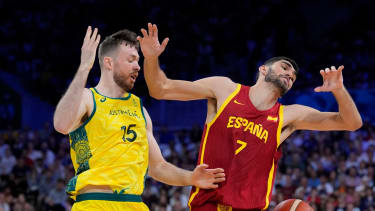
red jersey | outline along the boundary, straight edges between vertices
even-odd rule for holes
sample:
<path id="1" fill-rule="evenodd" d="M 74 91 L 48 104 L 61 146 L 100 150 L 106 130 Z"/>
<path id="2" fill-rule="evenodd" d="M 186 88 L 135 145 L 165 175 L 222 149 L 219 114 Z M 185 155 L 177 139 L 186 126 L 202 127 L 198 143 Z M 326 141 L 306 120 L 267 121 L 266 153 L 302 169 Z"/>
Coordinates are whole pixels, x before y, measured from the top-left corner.
<path id="1" fill-rule="evenodd" d="M 229 95 L 211 122 L 205 125 L 199 152 L 198 164 L 206 163 L 211 168 L 223 168 L 226 175 L 226 181 L 219 184 L 219 188 L 212 190 L 205 190 L 193 187 L 189 202 L 190 207 L 200 206 L 206 202 L 212 202 L 229 206 L 235 209 L 267 209 L 270 201 L 278 160 L 282 154 L 278 147 L 280 143 L 280 136 L 283 118 L 283 106 L 278 102 L 270 109 L 263 111 L 257 110 L 250 100 L 249 95 L 250 87 L 239 84 L 234 92 Z"/>

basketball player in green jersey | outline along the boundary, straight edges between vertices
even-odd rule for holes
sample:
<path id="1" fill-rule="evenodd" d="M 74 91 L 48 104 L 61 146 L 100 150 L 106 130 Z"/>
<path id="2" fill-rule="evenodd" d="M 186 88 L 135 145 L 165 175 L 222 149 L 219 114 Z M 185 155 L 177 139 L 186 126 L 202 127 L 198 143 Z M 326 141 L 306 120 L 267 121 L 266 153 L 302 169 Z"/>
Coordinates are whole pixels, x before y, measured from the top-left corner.
<path id="1" fill-rule="evenodd" d="M 126 30 L 122 30 L 107 37 L 100 46 L 98 55 L 101 71 L 100 81 L 95 88 L 85 88 L 88 75 L 94 63 L 96 52 L 100 39 L 97 29 L 93 30 L 89 26 L 84 39 L 81 55 L 81 63 L 77 72 L 67 91 L 58 103 L 54 116 L 54 126 L 57 131 L 63 134 L 69 134 L 72 160 L 76 173 L 67 186 L 67 192 L 76 202 L 73 206 L 72 211 L 85 210 L 148 210 L 147 206 L 143 203 L 141 197 L 144 187 L 144 182 L 147 172 L 153 178 L 166 184 L 180 186 L 196 186 L 209 189 L 218 187 L 217 183 L 225 181 L 223 169 L 207 169 L 208 165 L 199 165 L 192 172 L 178 168 L 164 160 L 152 132 L 152 124 L 150 116 L 142 105 L 141 99 L 129 92 L 133 87 L 140 70 L 138 53 L 139 47 L 136 33 Z"/>

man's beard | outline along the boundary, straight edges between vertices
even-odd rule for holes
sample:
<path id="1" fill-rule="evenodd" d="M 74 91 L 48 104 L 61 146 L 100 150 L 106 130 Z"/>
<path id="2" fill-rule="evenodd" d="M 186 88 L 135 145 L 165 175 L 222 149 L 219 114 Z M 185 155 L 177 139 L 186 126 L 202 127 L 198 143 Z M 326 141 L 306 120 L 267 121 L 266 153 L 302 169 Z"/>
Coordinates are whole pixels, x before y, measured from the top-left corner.
<path id="1" fill-rule="evenodd" d="M 129 92 L 133 87 L 133 85 L 129 83 L 127 83 L 126 76 L 120 75 L 122 74 L 117 74 L 116 70 L 115 72 L 114 70 L 113 79 L 116 84 L 127 92 Z"/>
<path id="2" fill-rule="evenodd" d="M 265 76 L 265 81 L 268 82 L 272 83 L 274 86 L 280 90 L 280 96 L 282 96 L 288 92 L 288 86 L 283 83 L 284 82 L 280 80 L 281 76 L 276 75 L 271 67 L 269 67 L 269 71 L 268 72 Z"/>

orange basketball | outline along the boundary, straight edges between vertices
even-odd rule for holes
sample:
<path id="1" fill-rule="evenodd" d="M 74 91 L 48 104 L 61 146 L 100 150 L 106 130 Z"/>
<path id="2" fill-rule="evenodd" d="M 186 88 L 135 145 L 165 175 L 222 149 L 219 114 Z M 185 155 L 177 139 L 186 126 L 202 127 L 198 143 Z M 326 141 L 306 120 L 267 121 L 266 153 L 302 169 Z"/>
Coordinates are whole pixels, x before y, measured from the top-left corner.
<path id="1" fill-rule="evenodd" d="M 285 200 L 280 203 L 275 207 L 274 211 L 314 211 L 312 207 L 307 203 L 299 199 L 287 199 L 289 200 Z"/>

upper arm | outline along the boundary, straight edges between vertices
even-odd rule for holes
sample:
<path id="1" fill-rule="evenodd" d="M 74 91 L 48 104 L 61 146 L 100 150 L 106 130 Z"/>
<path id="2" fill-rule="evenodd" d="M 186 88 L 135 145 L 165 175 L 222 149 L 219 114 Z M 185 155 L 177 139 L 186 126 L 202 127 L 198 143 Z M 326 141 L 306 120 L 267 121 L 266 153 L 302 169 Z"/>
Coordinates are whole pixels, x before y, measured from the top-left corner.
<path id="1" fill-rule="evenodd" d="M 205 78 L 191 82 L 192 81 L 175 80 L 167 79 L 165 83 L 162 86 L 162 90 L 158 93 L 154 93 L 152 96 L 158 99 L 177 100 L 183 100 L 181 101 L 204 99 L 217 98 L 227 89 L 235 89 L 236 84 L 227 77 L 219 77 L 211 77 Z"/>
<path id="2" fill-rule="evenodd" d="M 94 104 L 93 99 L 93 95 L 89 89 L 85 88 L 84 91 L 78 112 L 75 118 L 74 124 L 72 126 L 70 132 L 81 126 L 89 117 L 91 114 L 93 110 Z"/>
<path id="3" fill-rule="evenodd" d="M 351 130 L 344 122 L 338 112 L 322 112 L 313 108 L 306 106 L 296 104 L 294 105 L 285 106 L 284 111 L 285 116 L 284 119 L 284 126 L 288 126 L 296 130 L 303 130 L 301 129 L 310 130 L 328 131 L 333 130 Z"/>
<path id="4" fill-rule="evenodd" d="M 154 167 L 160 163 L 165 161 L 163 157 L 159 147 L 157 143 L 153 134 L 153 128 L 151 119 L 146 109 L 143 106 L 144 115 L 145 113 L 145 118 L 147 123 L 146 130 L 149 147 L 149 172 L 151 176 L 153 171 Z"/>
<path id="5" fill-rule="evenodd" d="M 58 110 L 59 114 L 57 116 L 56 110 L 54 117 L 54 125 L 56 130 L 61 133 L 66 134 L 67 134 L 73 131 L 79 127 L 80 127 L 83 122 L 87 119 L 93 110 L 93 98 L 92 94 L 90 90 L 85 88 L 81 99 L 79 105 L 78 111 L 74 114 L 73 115 L 71 109 L 65 110 L 63 109 L 59 111 Z M 66 118 L 71 118 L 67 120 Z"/>

